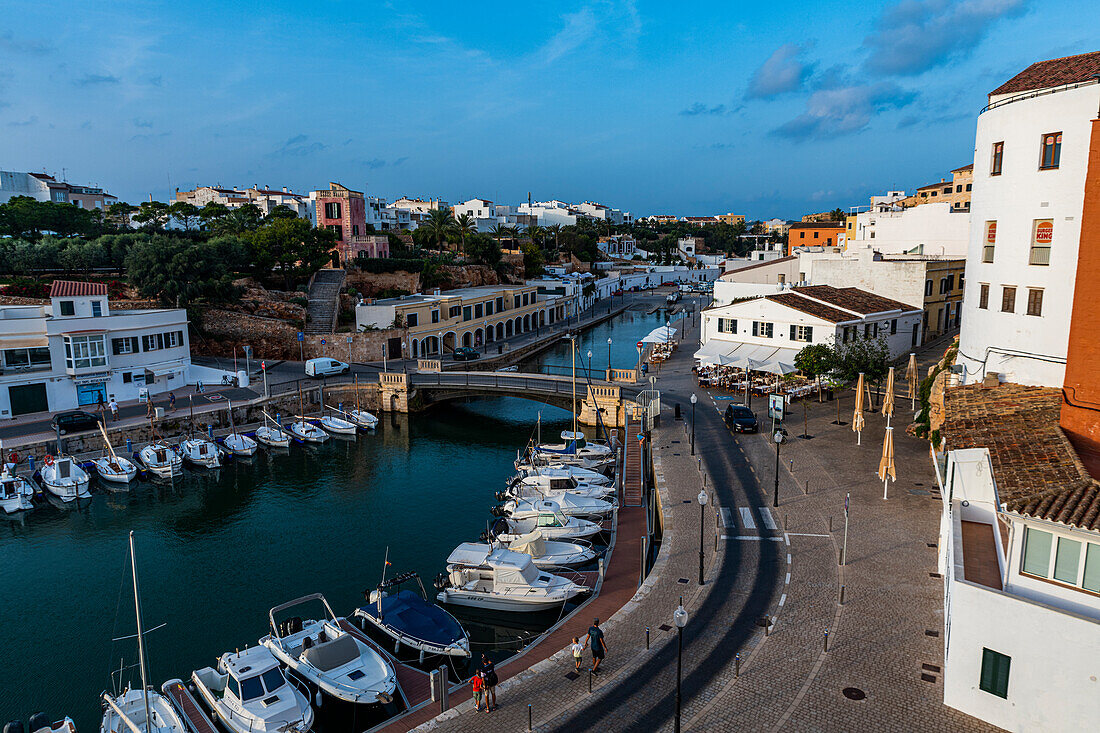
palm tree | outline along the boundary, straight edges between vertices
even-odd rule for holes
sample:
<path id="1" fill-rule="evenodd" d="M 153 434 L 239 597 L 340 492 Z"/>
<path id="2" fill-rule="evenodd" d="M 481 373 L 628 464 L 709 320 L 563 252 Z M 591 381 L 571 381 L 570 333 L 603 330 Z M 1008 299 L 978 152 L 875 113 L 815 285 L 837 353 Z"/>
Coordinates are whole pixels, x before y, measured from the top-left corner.
<path id="1" fill-rule="evenodd" d="M 426 225 L 427 229 L 435 239 L 439 249 L 442 251 L 444 242 L 453 229 L 455 221 L 451 210 L 446 208 L 439 208 L 430 211 Z"/>
<path id="2" fill-rule="evenodd" d="M 498 223 L 493 225 L 490 231 L 492 235 L 497 241 L 499 246 L 502 242 L 502 240 L 510 235 L 511 230 L 508 226 Z"/>
<path id="3" fill-rule="evenodd" d="M 462 253 L 465 254 L 465 241 L 467 236 L 477 232 L 477 225 L 475 219 L 467 213 L 463 213 L 455 219 L 455 230 L 459 237 L 461 243 Z"/>
<path id="4" fill-rule="evenodd" d="M 562 231 L 562 224 L 553 224 L 546 227 L 545 231 L 553 235 L 554 241 L 555 254 L 559 253 L 559 237 Z"/>
<path id="5" fill-rule="evenodd" d="M 546 233 L 546 230 L 536 224 L 527 227 L 526 232 L 527 237 L 532 241 L 532 243 L 541 248 L 542 240 Z"/>

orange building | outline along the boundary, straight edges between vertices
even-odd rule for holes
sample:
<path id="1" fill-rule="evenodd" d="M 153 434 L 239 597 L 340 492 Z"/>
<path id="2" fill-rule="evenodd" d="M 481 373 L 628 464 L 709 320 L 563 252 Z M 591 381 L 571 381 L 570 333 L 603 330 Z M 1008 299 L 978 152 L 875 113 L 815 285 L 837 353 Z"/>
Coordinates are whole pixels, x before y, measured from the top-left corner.
<path id="1" fill-rule="evenodd" d="M 803 222 L 792 224 L 788 231 L 788 247 L 787 256 L 793 254 L 794 248 L 804 246 L 843 246 L 846 239 L 845 234 L 845 222 L 822 221 L 820 222 Z"/>

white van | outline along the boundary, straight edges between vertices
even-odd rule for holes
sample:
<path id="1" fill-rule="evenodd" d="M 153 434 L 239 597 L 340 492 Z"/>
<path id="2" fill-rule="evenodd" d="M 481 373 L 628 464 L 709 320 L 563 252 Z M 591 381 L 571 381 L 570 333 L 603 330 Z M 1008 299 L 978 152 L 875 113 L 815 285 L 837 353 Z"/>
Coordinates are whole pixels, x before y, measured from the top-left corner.
<path id="1" fill-rule="evenodd" d="M 345 374 L 349 372 L 350 368 L 350 364 L 326 357 L 324 358 L 313 358 L 305 362 L 305 371 L 306 375 L 316 378 L 338 374 Z"/>

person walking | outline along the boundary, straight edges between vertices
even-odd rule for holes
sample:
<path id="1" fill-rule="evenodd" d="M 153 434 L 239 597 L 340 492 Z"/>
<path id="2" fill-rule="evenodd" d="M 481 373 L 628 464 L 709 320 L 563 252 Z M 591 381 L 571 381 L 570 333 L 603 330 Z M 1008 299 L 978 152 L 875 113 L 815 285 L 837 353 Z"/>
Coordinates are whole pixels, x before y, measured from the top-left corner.
<path id="1" fill-rule="evenodd" d="M 483 695 L 484 680 L 483 680 L 481 670 L 475 673 L 471 680 L 471 685 L 473 697 L 475 704 L 475 711 L 481 711 L 481 703 Z"/>
<path id="2" fill-rule="evenodd" d="M 490 711 L 494 710 L 497 706 L 495 694 L 495 689 L 499 681 L 495 668 L 494 662 L 489 659 L 484 653 L 481 662 L 481 671 L 483 675 L 486 690 L 485 694 L 486 708 Z"/>
<path id="3" fill-rule="evenodd" d="M 108 405 L 112 415 L 112 421 L 118 421 L 119 406 L 117 402 L 113 396 Z"/>
<path id="4" fill-rule="evenodd" d="M 598 669 L 600 664 L 604 658 L 606 653 L 606 644 L 603 631 L 599 627 L 600 622 L 599 618 L 594 618 L 592 626 L 588 629 L 585 647 L 591 645 L 591 651 L 593 659 L 593 664 L 590 671 L 594 674 L 598 674 Z"/>
<path id="5" fill-rule="evenodd" d="M 176 398 L 173 392 L 169 392 L 169 413 L 174 412 L 175 408 Z"/>
<path id="6" fill-rule="evenodd" d="M 575 671 L 579 673 L 581 670 L 581 666 L 583 658 L 584 645 L 581 644 L 578 637 L 573 637 L 573 643 L 571 648 L 575 663 Z"/>
<path id="7" fill-rule="evenodd" d="M 100 421 L 105 422 L 106 405 L 104 400 L 104 396 L 102 392 L 100 392 L 97 399 L 97 408 L 99 412 L 100 416 Z"/>

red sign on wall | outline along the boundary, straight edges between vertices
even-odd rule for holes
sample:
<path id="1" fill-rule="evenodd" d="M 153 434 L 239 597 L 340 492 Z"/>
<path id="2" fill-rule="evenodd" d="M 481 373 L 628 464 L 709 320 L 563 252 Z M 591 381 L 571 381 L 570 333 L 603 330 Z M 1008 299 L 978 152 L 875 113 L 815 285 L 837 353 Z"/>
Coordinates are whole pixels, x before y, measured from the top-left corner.
<path id="1" fill-rule="evenodd" d="M 997 221 L 991 221 L 987 223 L 987 243 L 991 244 L 995 243 L 997 226 Z"/>
<path id="2" fill-rule="evenodd" d="M 1035 233 L 1035 242 L 1041 244 L 1049 244 L 1052 242 L 1053 234 L 1053 225 L 1052 220 L 1044 220 L 1037 223 Z"/>

